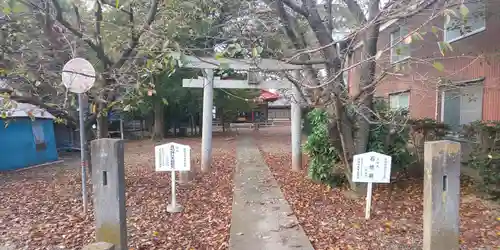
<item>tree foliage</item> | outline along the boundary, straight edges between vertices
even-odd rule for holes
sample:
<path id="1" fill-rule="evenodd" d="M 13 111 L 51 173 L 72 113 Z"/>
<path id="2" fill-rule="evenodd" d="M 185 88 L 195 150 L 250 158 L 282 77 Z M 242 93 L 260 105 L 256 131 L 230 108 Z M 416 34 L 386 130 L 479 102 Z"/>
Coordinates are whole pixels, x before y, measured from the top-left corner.
<path id="1" fill-rule="evenodd" d="M 345 177 L 337 171 L 341 164 L 341 161 L 339 155 L 339 151 L 332 143 L 328 135 L 328 126 L 329 124 L 327 114 L 324 110 L 319 109 L 315 109 L 308 113 L 308 119 L 311 125 L 311 131 L 303 148 L 310 158 L 308 174 L 311 179 L 333 186 L 341 185 L 344 181 Z"/>
<path id="2" fill-rule="evenodd" d="M 380 121 L 380 123 L 371 126 L 367 151 L 371 152 L 371 151 L 380 153 L 390 155 L 392 159 L 391 163 L 393 172 L 397 173 L 406 171 L 415 161 L 415 156 L 409 151 L 408 146 L 410 142 L 410 127 L 408 123 L 407 110 L 391 110 L 387 103 L 384 101 L 375 101 L 375 110 Z"/>
<path id="3" fill-rule="evenodd" d="M 94 63 L 99 75 L 96 86 L 89 93 L 91 101 L 98 104 L 99 112 L 90 115 L 89 124 L 97 118 L 102 137 L 106 135 L 106 110 L 115 105 L 146 114 L 156 107 L 155 113 L 162 114 L 160 108 L 174 104 L 182 109 L 195 110 L 199 108 L 200 92 L 180 88 L 180 75 L 194 77 L 201 75 L 197 70 L 179 74 L 176 62 L 170 56 L 172 51 L 198 56 L 242 58 L 272 58 L 303 66 L 300 72 L 263 72 L 266 78 L 287 79 L 301 90 L 301 96 L 294 99 L 322 109 L 327 120 L 327 136 L 336 148 L 346 176 L 350 176 L 353 155 L 373 150 L 394 154 L 397 162 L 405 166 L 406 153 L 398 145 L 408 139 L 401 137 L 395 145 L 388 145 L 383 138 L 395 136 L 394 131 L 401 131 L 403 121 L 385 117 L 389 113 L 377 113 L 374 99 L 375 87 L 388 75 L 406 74 L 399 64 L 384 65 L 381 60 L 401 45 L 408 45 L 427 38 L 426 33 L 431 32 L 438 38 L 444 29 L 432 25 L 433 20 L 444 17 L 447 28 L 467 31 L 469 17 L 474 14 L 463 1 L 415 0 L 375 1 L 349 0 L 327 1 L 320 4 L 314 0 L 241 1 L 221 0 L 177 0 L 169 1 L 147 0 L 113 1 L 20 0 L 16 1 L 2 1 L 4 15 L 0 21 L 3 73 L 8 76 L 15 88 L 29 94 L 19 95 L 11 91 L 8 98 L 39 105 L 52 111 L 57 110 L 69 120 L 76 120 L 70 116 L 75 109 L 75 98 L 60 85 L 61 66 L 72 57 L 83 56 Z M 407 35 L 385 47 L 378 47 L 380 26 L 394 19 L 406 20 L 421 14 L 427 15 L 419 26 L 409 31 Z M 217 90 L 215 104 L 231 116 L 239 109 L 250 109 L 255 105 L 246 100 L 256 95 L 256 91 L 236 90 Z M 360 91 L 350 93 L 341 75 L 351 68 L 359 68 L 359 79 L 353 79 Z M 437 72 L 444 72 L 448 66 L 439 58 L 417 60 L 432 65 Z M 362 60 L 347 66 L 346 60 L 361 41 Z M 438 45 L 443 57 L 453 53 L 453 46 L 441 40 Z M 242 74 L 221 69 L 218 76 Z M 331 34 L 347 32 L 343 39 Z M 187 97 L 193 97 L 193 101 L 187 101 Z M 424 11 L 434 9 L 430 14 Z M 357 188 L 353 182 L 351 188 Z"/>
<path id="4" fill-rule="evenodd" d="M 474 148 L 470 155 L 469 166 L 478 170 L 481 179 L 478 183 L 479 188 L 489 194 L 490 194 L 492 199 L 500 199 L 500 146 L 498 137 L 500 133 L 500 122 L 496 121 L 477 121 L 465 126 L 465 132 L 466 138 L 467 138 L 478 142 Z"/>

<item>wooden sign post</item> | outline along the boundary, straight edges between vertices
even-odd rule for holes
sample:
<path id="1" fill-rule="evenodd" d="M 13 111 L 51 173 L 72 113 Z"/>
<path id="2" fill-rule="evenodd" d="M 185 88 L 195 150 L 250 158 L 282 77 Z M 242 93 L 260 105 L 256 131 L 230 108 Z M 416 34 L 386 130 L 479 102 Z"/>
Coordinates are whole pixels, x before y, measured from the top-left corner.
<path id="1" fill-rule="evenodd" d="M 365 207 L 365 219 L 369 220 L 370 216 L 371 206 L 372 191 L 372 187 L 373 183 L 390 183 L 391 169 L 391 156 L 386 155 L 374 152 L 367 152 L 369 153 L 358 154 L 353 157 L 353 174 L 352 178 L 354 182 L 366 182 L 367 184 L 366 209 Z"/>
<path id="2" fill-rule="evenodd" d="M 171 203 L 167 207 L 167 211 L 171 213 L 177 213 L 182 211 L 182 206 L 177 203 L 176 196 L 176 181 L 175 172 L 190 171 L 190 152 L 191 150 L 189 146 L 175 143 L 169 143 L 161 145 L 155 147 L 155 171 L 171 171 Z"/>

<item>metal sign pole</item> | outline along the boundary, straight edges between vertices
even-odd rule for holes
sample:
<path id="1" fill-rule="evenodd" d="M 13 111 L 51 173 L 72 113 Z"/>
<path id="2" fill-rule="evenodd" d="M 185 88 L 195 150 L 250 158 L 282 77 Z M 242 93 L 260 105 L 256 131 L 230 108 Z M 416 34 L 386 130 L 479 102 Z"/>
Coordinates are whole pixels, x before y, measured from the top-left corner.
<path id="1" fill-rule="evenodd" d="M 372 194 L 373 183 L 372 182 L 368 182 L 367 187 L 366 203 L 365 212 L 365 218 L 366 220 L 370 219 L 371 210 Z"/>
<path id="2" fill-rule="evenodd" d="M 177 202 L 176 189 L 176 171 L 181 175 L 182 172 L 190 172 L 190 148 L 188 145 L 184 145 L 175 143 L 169 143 L 161 145 L 155 147 L 155 171 L 171 171 L 171 203 L 167 205 L 167 212 L 172 213 L 177 213 L 182 211 L 183 207 Z M 183 177 L 179 177 L 181 181 Z M 184 153 L 184 155 L 180 154 Z"/>
<path id="3" fill-rule="evenodd" d="M 368 153 L 358 154 L 353 156 L 353 161 L 352 182 L 363 182 L 367 183 L 366 205 L 365 208 L 365 219 L 367 220 L 371 218 L 372 199 L 373 183 L 390 183 L 391 169 L 391 163 L 392 159 L 391 156 L 375 152 L 366 152 Z"/>
<path id="4" fill-rule="evenodd" d="M 85 104 L 84 99 L 82 93 L 78 94 L 79 114 L 79 127 L 80 131 L 81 163 L 81 170 L 82 192 L 83 210 L 85 215 L 88 210 L 88 198 L 86 184 L 87 180 L 86 175 L 86 168 L 87 164 L 86 153 L 86 140 L 84 114 L 84 110 Z"/>
<path id="5" fill-rule="evenodd" d="M 70 92 L 78 94 L 79 112 L 80 143 L 81 150 L 82 196 L 83 210 L 85 215 L 88 210 L 88 200 L 86 184 L 86 168 L 88 160 L 86 158 L 86 140 L 84 119 L 85 121 L 84 111 L 87 107 L 86 100 L 83 95 L 86 92 L 94 85 L 96 77 L 96 73 L 92 64 L 88 61 L 82 58 L 73 58 L 64 65 L 62 75 L 61 74 L 63 84 Z"/>
<path id="6" fill-rule="evenodd" d="M 171 190 L 171 194 L 172 198 L 171 203 L 172 207 L 175 208 L 177 207 L 176 198 L 176 178 L 175 171 L 171 171 L 171 186 L 172 184 Z"/>
<path id="7" fill-rule="evenodd" d="M 176 145 L 171 144 L 170 147 L 170 156 L 171 186 L 171 204 L 167 205 L 167 212 L 174 213 L 181 212 L 182 210 L 182 206 L 178 205 L 176 199 L 176 181 L 175 170 L 177 169 L 176 156 L 177 150 L 178 150 Z"/>

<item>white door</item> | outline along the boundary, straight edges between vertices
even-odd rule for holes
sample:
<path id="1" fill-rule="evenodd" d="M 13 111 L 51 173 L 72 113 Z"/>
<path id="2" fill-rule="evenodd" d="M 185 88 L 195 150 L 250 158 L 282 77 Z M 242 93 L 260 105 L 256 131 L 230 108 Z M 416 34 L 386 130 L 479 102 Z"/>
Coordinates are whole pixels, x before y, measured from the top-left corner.
<path id="1" fill-rule="evenodd" d="M 469 86 L 460 88 L 461 95 L 460 102 L 460 125 L 467 124 L 483 119 L 482 118 L 483 91 L 483 86 L 479 86 L 475 85 L 476 86 Z"/>

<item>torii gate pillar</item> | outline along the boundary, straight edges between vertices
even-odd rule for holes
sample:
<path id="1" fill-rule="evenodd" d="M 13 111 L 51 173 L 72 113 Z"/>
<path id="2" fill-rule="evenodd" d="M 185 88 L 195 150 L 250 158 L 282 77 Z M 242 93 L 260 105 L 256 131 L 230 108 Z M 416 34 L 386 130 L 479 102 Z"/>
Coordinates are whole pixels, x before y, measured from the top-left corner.
<path id="1" fill-rule="evenodd" d="M 229 68 L 239 71 L 253 71 L 257 69 L 262 69 L 269 72 L 294 71 L 302 70 L 304 66 L 289 64 L 278 60 L 266 59 L 236 59 L 207 57 L 201 58 L 186 55 L 175 52 L 170 55 L 180 61 L 183 67 L 201 69 L 205 70 L 205 79 L 183 79 L 183 87 L 204 89 L 203 100 L 203 114 L 202 145 L 202 156 L 201 169 L 204 173 L 210 170 L 212 150 L 212 119 L 213 97 L 213 88 L 222 88 L 241 89 L 245 88 L 254 89 L 292 89 L 294 102 L 293 100 L 291 104 L 291 116 L 292 170 L 300 170 L 302 165 L 301 152 L 301 99 L 300 89 L 290 85 L 289 81 L 265 80 L 257 84 L 248 84 L 248 80 L 222 80 L 213 78 L 213 69 L 219 69 L 225 64 L 224 68 Z"/>
<path id="2" fill-rule="evenodd" d="M 201 79 L 183 79 L 183 87 L 194 88 L 203 88 L 203 105 L 202 138 L 202 149 L 201 172 L 209 172 L 212 158 L 212 120 L 213 98 L 213 88 L 220 88 L 242 89 L 247 88 L 272 88 L 277 89 L 282 88 L 291 89 L 292 94 L 291 101 L 291 133 L 292 171 L 300 171 L 302 167 L 301 138 L 302 123 L 301 120 L 301 103 L 302 98 L 300 93 L 300 89 L 288 82 L 269 80 L 264 81 L 258 85 L 250 85 L 244 80 L 222 80 L 213 78 L 213 69 L 205 69 L 205 76 Z"/>
<path id="3" fill-rule="evenodd" d="M 301 105 L 300 100 L 302 99 L 300 94 L 300 90 L 293 84 L 292 85 L 291 112 L 291 136 L 292 158 L 292 171 L 300 171 L 302 166 L 301 140 L 301 124 Z"/>
<path id="4" fill-rule="evenodd" d="M 205 75 L 203 82 L 203 106 L 202 135 L 201 170 L 202 172 L 206 172 L 210 171 L 212 156 L 212 128 L 213 116 L 212 112 L 213 106 L 213 90 L 214 86 L 213 81 L 213 69 L 204 69 Z"/>

